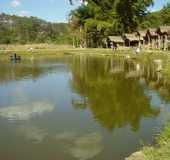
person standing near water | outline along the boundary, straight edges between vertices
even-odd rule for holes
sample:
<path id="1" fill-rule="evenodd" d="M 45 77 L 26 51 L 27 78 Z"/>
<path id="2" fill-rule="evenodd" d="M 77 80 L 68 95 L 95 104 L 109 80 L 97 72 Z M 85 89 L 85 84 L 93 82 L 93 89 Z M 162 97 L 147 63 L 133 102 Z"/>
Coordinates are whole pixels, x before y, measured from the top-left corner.
<path id="1" fill-rule="evenodd" d="M 135 48 L 135 53 L 138 54 L 142 51 L 141 50 L 140 47 L 136 47 L 138 48 Z"/>
<path id="2" fill-rule="evenodd" d="M 111 47 L 114 52 L 117 48 L 117 44 L 113 42 L 111 42 Z"/>

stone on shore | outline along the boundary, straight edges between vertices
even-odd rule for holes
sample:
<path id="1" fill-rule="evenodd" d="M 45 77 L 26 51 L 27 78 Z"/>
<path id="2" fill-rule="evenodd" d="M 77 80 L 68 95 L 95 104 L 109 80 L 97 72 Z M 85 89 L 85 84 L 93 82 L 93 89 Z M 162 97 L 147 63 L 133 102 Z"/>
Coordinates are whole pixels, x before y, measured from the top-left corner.
<path id="1" fill-rule="evenodd" d="M 137 152 L 134 153 L 129 157 L 124 160 L 144 160 L 144 158 L 145 160 L 144 155 L 142 151 Z"/>

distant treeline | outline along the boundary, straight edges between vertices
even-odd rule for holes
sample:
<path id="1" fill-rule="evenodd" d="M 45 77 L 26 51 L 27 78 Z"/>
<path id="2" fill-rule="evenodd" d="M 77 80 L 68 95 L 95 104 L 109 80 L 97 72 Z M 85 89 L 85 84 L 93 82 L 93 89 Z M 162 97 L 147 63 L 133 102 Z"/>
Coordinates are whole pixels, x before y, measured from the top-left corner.
<path id="1" fill-rule="evenodd" d="M 71 36 L 70 35 L 69 28 L 67 23 L 52 23 L 39 19 L 35 17 L 22 17 L 14 15 L 8 15 L 3 13 L 1 14 L 0 15 L 0 44 L 9 44 L 18 43 L 22 44 L 31 43 L 55 43 L 60 44 L 60 43 L 64 44 L 68 44 L 72 42 Z"/>
<path id="2" fill-rule="evenodd" d="M 145 29 L 150 27 L 152 28 L 156 28 L 161 26 L 166 25 L 170 26 L 170 3 L 165 6 L 159 11 L 148 13 L 144 18 L 142 23 L 140 25 L 139 23 L 139 27 L 142 29 Z"/>
<path id="3" fill-rule="evenodd" d="M 159 11 L 151 13 L 147 12 L 147 8 L 152 4 L 153 0 L 144 1 L 138 0 L 139 1 L 133 0 L 133 4 L 126 0 L 118 0 L 113 2 L 113 0 L 89 0 L 87 5 L 82 5 L 78 8 L 72 11 L 70 14 L 69 26 L 67 23 L 51 23 L 35 17 L 22 17 L 14 15 L 0 14 L 0 44 L 11 44 L 18 43 L 22 44 L 31 43 L 46 43 L 67 44 L 71 44 L 73 43 L 78 46 L 81 45 L 87 47 L 97 47 L 102 45 L 102 40 L 110 35 L 119 35 L 126 32 L 133 32 L 139 30 L 150 28 L 158 27 L 164 25 L 170 25 L 170 4 L 167 4 L 164 8 Z"/>

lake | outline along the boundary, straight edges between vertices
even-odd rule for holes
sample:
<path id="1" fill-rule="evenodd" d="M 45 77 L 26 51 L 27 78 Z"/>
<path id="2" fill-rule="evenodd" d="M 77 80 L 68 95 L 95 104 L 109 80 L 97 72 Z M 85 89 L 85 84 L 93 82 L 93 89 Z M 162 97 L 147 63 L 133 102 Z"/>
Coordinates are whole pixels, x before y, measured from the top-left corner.
<path id="1" fill-rule="evenodd" d="M 49 58 L 42 57 L 36 58 L 31 58 L 20 62 L 0 61 L 0 143 L 0 159 L 5 160 L 114 160 L 122 160 L 134 152 L 139 150 L 143 145 L 149 144 L 153 144 L 155 135 L 160 131 L 168 120 L 168 115 L 170 111 L 170 83 L 161 73 L 156 71 L 158 66 L 154 62 L 144 63 L 134 59 L 117 58 L 113 56 L 104 56 L 78 55 L 74 56 L 68 55 L 63 57 Z"/>

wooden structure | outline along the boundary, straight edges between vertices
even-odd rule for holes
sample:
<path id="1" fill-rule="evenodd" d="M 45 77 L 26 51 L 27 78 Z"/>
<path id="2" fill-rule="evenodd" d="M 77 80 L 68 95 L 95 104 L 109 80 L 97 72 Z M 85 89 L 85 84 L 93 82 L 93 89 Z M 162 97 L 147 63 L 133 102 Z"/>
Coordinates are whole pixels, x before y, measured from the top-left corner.
<path id="1" fill-rule="evenodd" d="M 149 50 L 151 48 L 152 49 L 156 48 L 160 48 L 159 38 L 160 39 L 158 32 L 157 34 L 157 29 L 155 28 L 149 28 L 146 32 L 146 41 L 145 42 L 147 46 L 148 44 Z"/>
<path id="2" fill-rule="evenodd" d="M 124 41 L 122 37 L 120 36 L 109 36 L 110 43 L 111 42 L 112 42 L 116 44 L 118 46 L 124 46 Z"/>
<path id="3" fill-rule="evenodd" d="M 139 36 L 135 33 L 131 34 L 125 34 L 124 37 L 125 45 L 128 46 L 139 46 L 140 45 L 140 41 Z"/>
<path id="4" fill-rule="evenodd" d="M 141 44 L 144 45 L 146 44 L 146 30 L 144 31 L 138 31 L 136 32 L 139 40 L 140 40 Z"/>
<path id="5" fill-rule="evenodd" d="M 170 35 L 170 26 L 162 26 L 158 28 L 157 31 L 158 36 L 159 34 L 159 39 L 160 49 L 167 50 L 169 48 L 168 45 L 168 38 Z"/>
<path id="6" fill-rule="evenodd" d="M 140 40 L 142 41 L 143 38 L 143 44 L 149 48 L 154 49 L 162 49 L 167 50 L 168 48 L 168 37 L 170 37 L 170 26 L 162 26 L 158 28 L 150 28 L 145 31 L 138 31 L 137 34 L 138 35 Z"/>
<path id="7" fill-rule="evenodd" d="M 120 45 L 123 46 L 129 46 L 127 47 L 134 46 L 145 47 L 149 49 L 161 49 L 165 50 L 170 49 L 170 26 L 161 26 L 157 28 L 149 28 L 146 30 L 138 31 L 135 33 L 130 34 L 126 34 L 123 36 L 110 36 L 109 35 L 108 40 L 109 43 L 106 44 L 110 44 L 110 42 L 112 42 L 118 46 Z"/>

